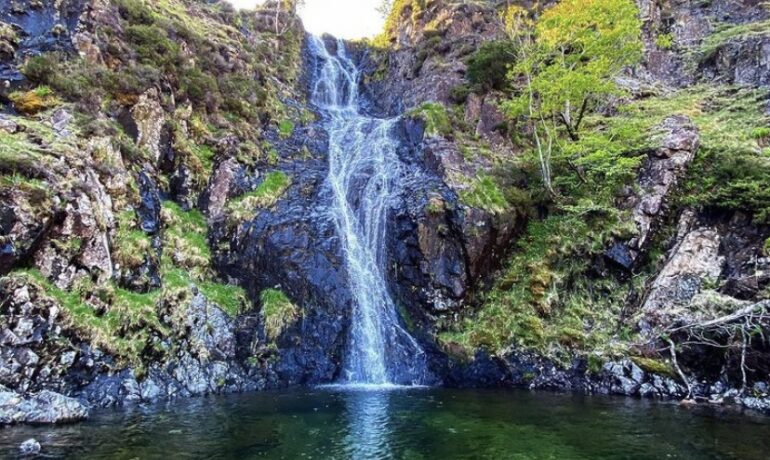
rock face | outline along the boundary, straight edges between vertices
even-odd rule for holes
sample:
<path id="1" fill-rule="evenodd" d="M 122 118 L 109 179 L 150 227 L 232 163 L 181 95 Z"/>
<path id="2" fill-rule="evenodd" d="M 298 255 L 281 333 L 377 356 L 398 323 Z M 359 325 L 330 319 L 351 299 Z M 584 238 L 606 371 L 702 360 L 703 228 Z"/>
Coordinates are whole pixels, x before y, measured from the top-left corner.
<path id="1" fill-rule="evenodd" d="M 607 253 L 608 258 L 623 268 L 632 269 L 639 255 L 647 249 L 659 226 L 667 215 L 669 202 L 678 185 L 684 177 L 690 164 L 694 158 L 699 146 L 699 134 L 688 118 L 681 116 L 667 118 L 660 127 L 661 144 L 659 148 L 649 154 L 645 161 L 638 178 L 638 191 L 630 190 L 630 194 L 622 201 L 621 206 L 632 210 L 633 219 L 636 224 L 638 235 L 627 243 L 616 244 Z"/>
<path id="2" fill-rule="evenodd" d="M 690 228 L 692 216 L 685 215 L 680 223 L 680 241 L 674 249 L 670 257 L 654 282 L 643 306 L 647 318 L 653 318 L 660 323 L 667 324 L 671 322 L 671 316 L 677 315 L 677 309 L 689 305 L 694 296 L 699 292 L 703 284 L 709 280 L 716 281 L 722 273 L 724 262 L 724 257 L 720 256 L 720 235 L 714 228 L 706 227 Z"/>
<path id="3" fill-rule="evenodd" d="M 767 34 L 747 32 L 741 32 L 741 26 L 748 26 L 749 30 L 762 30 L 761 25 L 770 15 L 757 0 L 720 0 L 703 3 L 684 1 L 668 2 L 664 4 L 650 0 L 637 0 L 643 21 L 646 46 L 645 69 L 655 81 L 678 85 L 687 85 L 700 81 L 720 81 L 726 83 L 745 84 L 757 86 L 768 86 L 770 75 Z M 662 47 L 658 39 L 661 35 L 670 36 L 673 42 L 671 46 Z M 736 33 L 711 36 L 717 28 L 732 30 Z M 682 51 L 695 51 L 690 54 Z"/>

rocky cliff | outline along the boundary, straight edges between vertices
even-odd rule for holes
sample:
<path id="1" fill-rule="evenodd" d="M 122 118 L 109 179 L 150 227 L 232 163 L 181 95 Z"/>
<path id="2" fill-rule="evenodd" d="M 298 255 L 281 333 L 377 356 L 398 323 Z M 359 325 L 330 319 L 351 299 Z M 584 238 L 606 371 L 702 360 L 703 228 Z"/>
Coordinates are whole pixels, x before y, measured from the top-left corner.
<path id="1" fill-rule="evenodd" d="M 87 406 L 335 381 L 341 370 L 352 298 L 333 224 L 323 217 L 328 140 L 317 111 L 307 103 L 308 85 L 319 65 L 305 48 L 304 33 L 291 2 L 268 2 L 255 11 L 234 11 L 226 2 L 113 0 L 0 1 L 0 102 L 0 386 L 0 422 L 72 420 L 83 417 Z M 731 398 L 749 407 L 765 409 L 770 362 L 765 337 L 770 280 L 768 171 L 770 56 L 767 9 L 759 1 L 637 2 L 644 45 L 642 62 L 615 77 L 622 90 L 586 119 L 583 149 L 615 154 L 611 181 L 605 165 L 566 158 L 556 164 L 558 197 L 545 195 L 531 156 L 532 133 L 504 107 L 517 88 L 506 75 L 517 59 L 501 14 L 510 2 L 457 2 L 445 0 L 397 0 L 382 36 L 351 45 L 363 74 L 361 89 L 371 115 L 401 116 L 399 160 L 426 180 L 405 184 L 389 219 L 389 283 L 404 324 L 428 352 L 437 383 L 452 385 L 507 385 L 666 397 Z M 514 1 L 536 18 L 546 6 Z"/>

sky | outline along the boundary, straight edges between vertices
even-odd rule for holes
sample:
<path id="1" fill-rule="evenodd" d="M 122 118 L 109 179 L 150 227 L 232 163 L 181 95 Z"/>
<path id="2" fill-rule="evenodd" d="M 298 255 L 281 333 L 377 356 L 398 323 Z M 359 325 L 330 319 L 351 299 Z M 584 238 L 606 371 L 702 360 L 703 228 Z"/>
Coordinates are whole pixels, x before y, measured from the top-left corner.
<path id="1" fill-rule="evenodd" d="M 300 12 L 306 30 L 314 34 L 328 33 L 340 38 L 352 39 L 357 38 L 370 37 L 378 34 L 383 26 L 383 19 L 376 9 L 382 0 L 305 0 L 305 5 Z M 252 8 L 263 0 L 230 0 L 237 8 Z"/>

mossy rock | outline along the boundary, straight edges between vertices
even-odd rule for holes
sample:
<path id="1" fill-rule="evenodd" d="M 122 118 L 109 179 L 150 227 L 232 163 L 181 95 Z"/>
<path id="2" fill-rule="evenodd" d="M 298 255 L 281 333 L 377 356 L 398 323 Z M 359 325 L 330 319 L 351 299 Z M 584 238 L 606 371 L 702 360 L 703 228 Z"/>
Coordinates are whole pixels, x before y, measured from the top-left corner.
<path id="1" fill-rule="evenodd" d="M 32 90 L 24 92 L 15 92 L 10 94 L 9 98 L 12 102 L 15 109 L 20 112 L 26 115 L 33 115 L 57 106 L 61 104 L 61 100 L 56 96 L 51 88 L 47 86 L 41 86 Z"/>

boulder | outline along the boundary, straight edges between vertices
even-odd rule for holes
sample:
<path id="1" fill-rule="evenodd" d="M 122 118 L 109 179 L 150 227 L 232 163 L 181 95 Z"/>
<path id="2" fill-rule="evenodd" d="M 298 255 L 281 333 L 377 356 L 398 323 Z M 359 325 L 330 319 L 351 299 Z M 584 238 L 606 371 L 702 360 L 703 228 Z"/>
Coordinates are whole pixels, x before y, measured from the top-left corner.
<path id="1" fill-rule="evenodd" d="M 35 424 L 50 424 L 74 422 L 86 419 L 89 415 L 88 409 L 75 399 L 67 397 L 55 392 L 45 390 L 37 394 L 26 397 L 10 391 L 0 391 L 0 424 L 30 423 Z"/>

